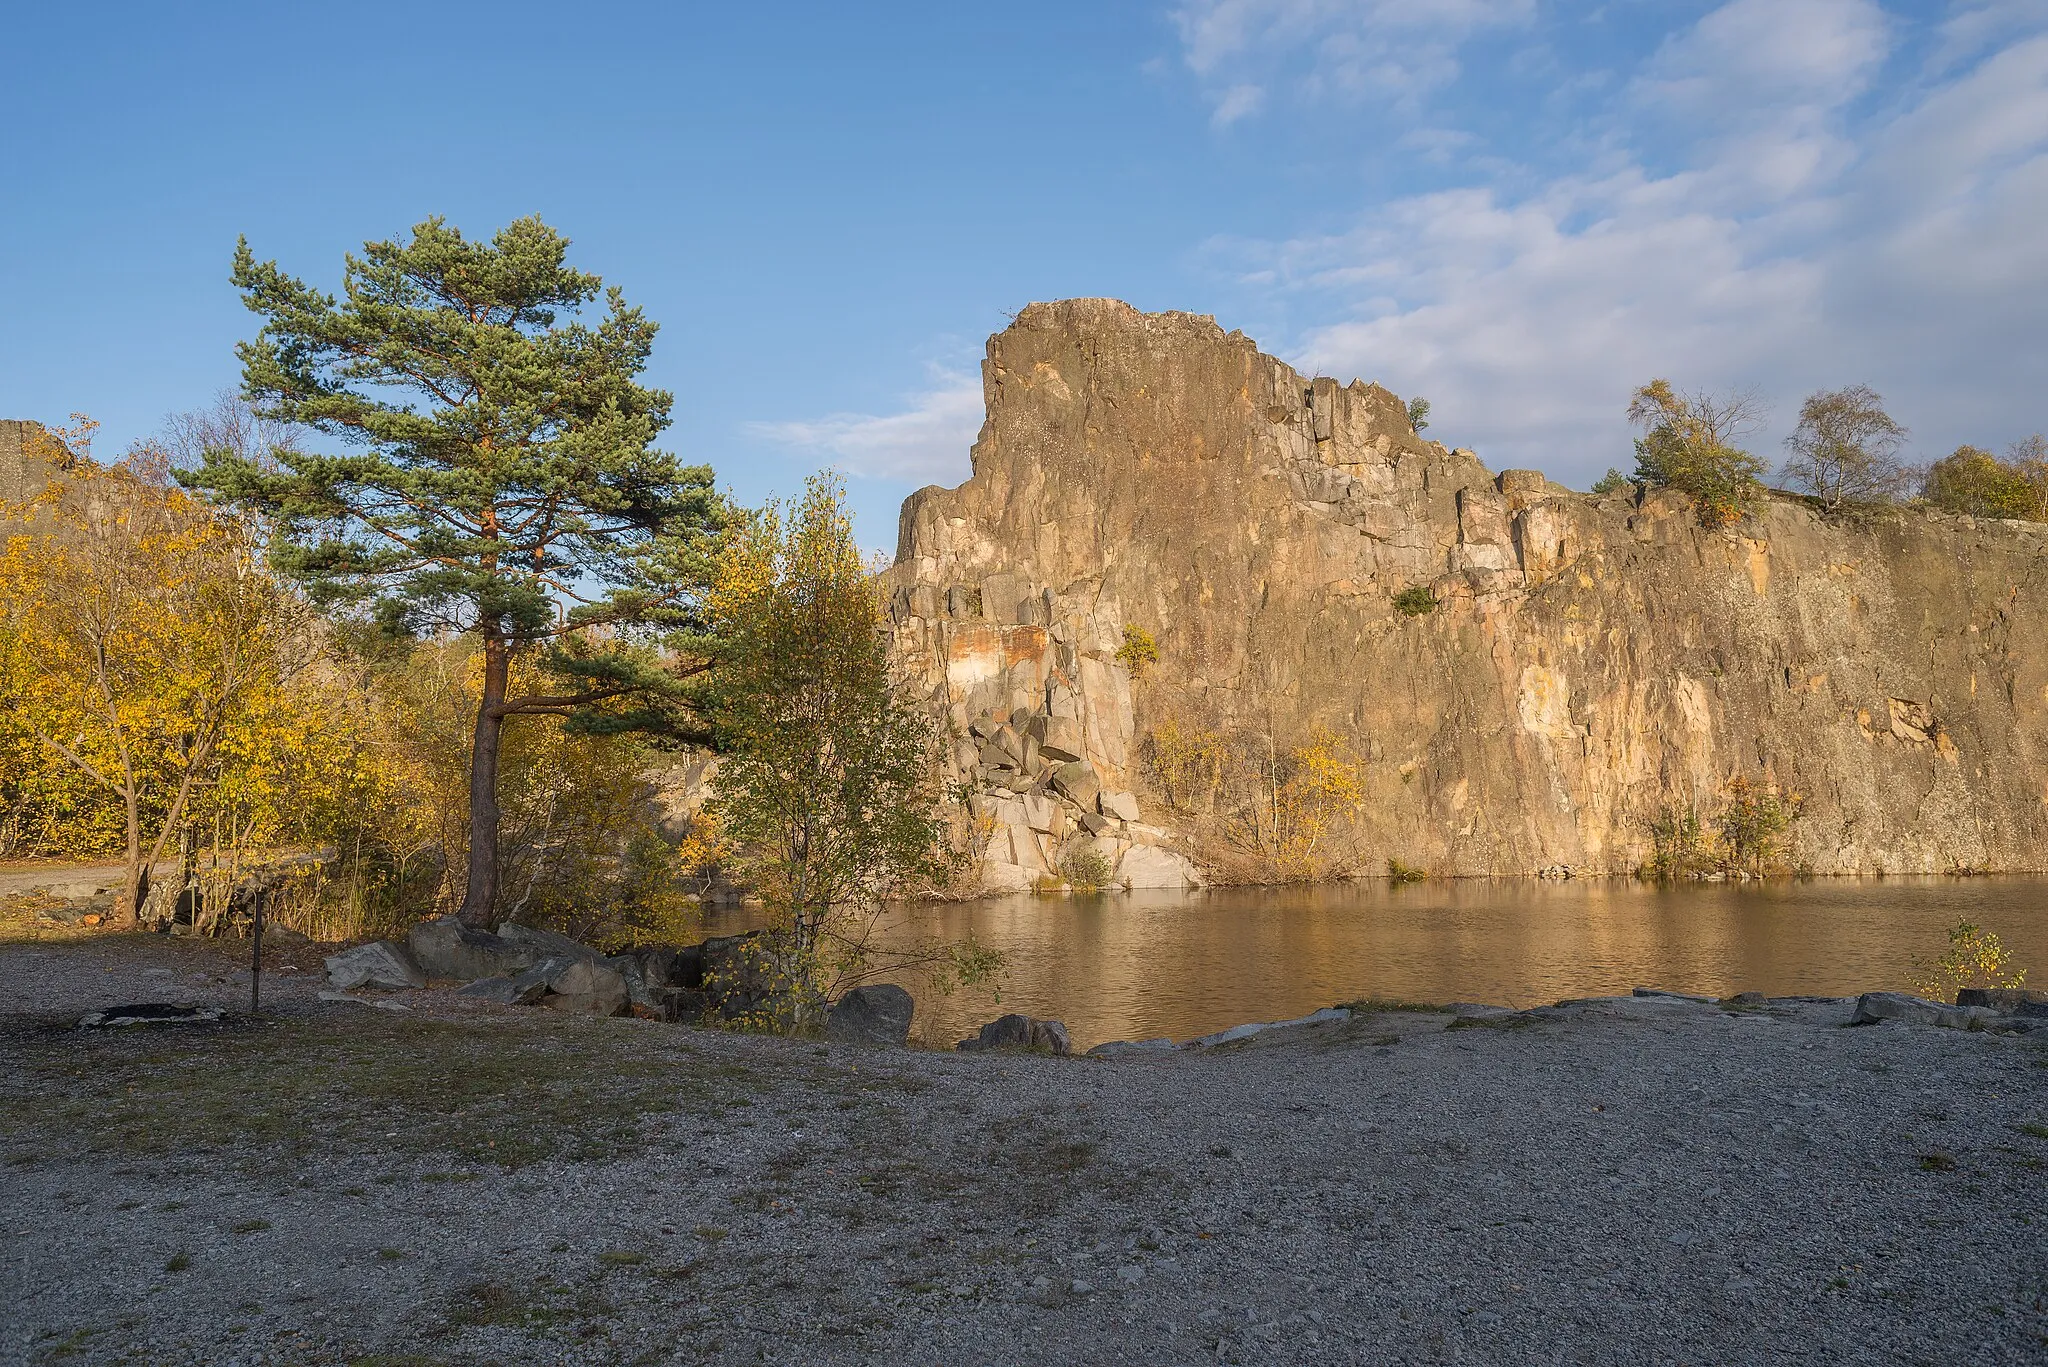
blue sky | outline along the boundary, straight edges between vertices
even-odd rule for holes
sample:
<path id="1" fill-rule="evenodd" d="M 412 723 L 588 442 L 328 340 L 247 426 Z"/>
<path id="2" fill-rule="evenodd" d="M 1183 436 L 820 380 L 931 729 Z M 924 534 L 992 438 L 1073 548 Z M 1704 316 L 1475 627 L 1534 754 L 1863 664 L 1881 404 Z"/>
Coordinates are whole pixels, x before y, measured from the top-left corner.
<path id="1" fill-rule="evenodd" d="M 980 409 L 977 363 L 985 336 L 1028 301 L 1090 294 L 1212 314 L 1302 367 L 1432 398 L 1438 437 L 1581 485 L 1630 458 L 1621 413 L 1630 387 L 1658 374 L 1690 387 L 1756 386 L 1775 414 L 1757 449 L 1772 456 L 1804 392 L 1861 381 L 1883 391 L 1923 459 L 1966 441 L 1999 448 L 2048 423 L 2048 0 L 1547 3 L 1543 0 L 1187 0 L 1183 3 L 454 5 L 46 5 L 9 16 L 9 116 L 0 129 L 0 416 L 101 418 L 104 453 L 238 381 L 231 346 L 253 328 L 226 279 L 234 238 L 331 288 L 345 251 L 439 213 L 474 236 L 535 211 L 575 240 L 574 262 L 621 286 L 663 326 L 651 378 L 678 396 L 670 445 L 754 500 L 830 463 L 847 471 L 864 542 L 893 547 L 895 505 L 913 486 L 963 479 Z"/>

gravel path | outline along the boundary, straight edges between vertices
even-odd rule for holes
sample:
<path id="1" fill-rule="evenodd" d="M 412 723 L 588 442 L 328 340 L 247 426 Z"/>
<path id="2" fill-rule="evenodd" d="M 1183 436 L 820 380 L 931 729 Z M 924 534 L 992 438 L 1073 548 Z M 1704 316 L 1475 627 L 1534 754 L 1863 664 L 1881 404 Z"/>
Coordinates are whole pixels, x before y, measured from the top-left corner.
<path id="1" fill-rule="evenodd" d="M 1847 1029 L 1848 1002 L 1781 1001 L 1746 1011 L 1666 999 L 1604 999 L 1483 1020 L 1391 1011 L 1205 1051 L 1099 1060 L 886 1053 L 464 1004 L 416 993 L 406 1014 L 319 1000 L 309 978 L 278 993 L 270 1022 L 109 1038 L 64 1024 L 161 967 L 196 999 L 236 1000 L 232 959 L 211 947 L 113 940 L 0 950 L 1 1149 L 0 1362 L 445 1364 L 450 1363 L 1609 1363 L 1952 1362 L 2038 1364 L 2048 1359 L 2048 1053 L 2043 1040 L 1889 1024 Z"/>

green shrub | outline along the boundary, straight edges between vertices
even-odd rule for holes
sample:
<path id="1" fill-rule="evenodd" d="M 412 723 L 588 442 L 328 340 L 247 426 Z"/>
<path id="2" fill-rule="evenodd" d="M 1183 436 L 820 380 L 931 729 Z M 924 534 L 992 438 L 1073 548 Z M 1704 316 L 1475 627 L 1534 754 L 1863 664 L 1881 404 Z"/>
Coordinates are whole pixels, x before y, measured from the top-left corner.
<path id="1" fill-rule="evenodd" d="M 1396 594 L 1393 599 L 1393 605 L 1405 615 L 1412 617 L 1430 614 L 1436 609 L 1437 603 L 1430 589 L 1422 585 L 1413 585 Z"/>
<path id="2" fill-rule="evenodd" d="M 1732 872 L 1749 872 L 1761 878 L 1781 850 L 1780 838 L 1798 814 L 1798 799 L 1781 799 L 1776 793 L 1739 778 L 1731 783 L 1729 793 L 1714 821 L 1725 849 L 1725 866 Z"/>
<path id="3" fill-rule="evenodd" d="M 1116 652 L 1114 658 L 1125 666 L 1134 677 L 1141 676 L 1147 667 L 1157 663 L 1160 657 L 1156 642 L 1151 633 L 1139 626 L 1127 623 L 1123 628 L 1123 643 Z"/>
<path id="4" fill-rule="evenodd" d="M 1649 824 L 1654 848 L 1651 857 L 1642 870 L 1644 876 L 1661 881 L 1669 881 L 1701 877 L 1713 867 L 1709 838 L 1696 810 L 1666 807 Z"/>
<path id="5" fill-rule="evenodd" d="M 1617 469 L 1610 467 L 1604 476 L 1592 485 L 1591 492 L 1596 495 L 1606 495 L 1620 492 L 1631 487 L 1633 482 Z"/>
<path id="6" fill-rule="evenodd" d="M 1408 884 L 1424 881 L 1428 875 L 1422 868 L 1408 865 L 1396 858 L 1388 858 L 1388 873 L 1391 882 L 1396 885 Z"/>
<path id="7" fill-rule="evenodd" d="M 1097 849 L 1091 846 L 1079 846 L 1068 852 L 1059 865 L 1062 878 L 1076 892 L 1098 892 L 1110 886 L 1113 876 L 1113 870 L 1108 859 Z"/>
<path id="8" fill-rule="evenodd" d="M 1962 988 L 2019 988 L 2027 977 L 1996 933 L 1987 931 L 1966 920 L 1960 920 L 1948 932 L 1949 950 L 1931 963 L 1918 964 L 1914 988 L 1923 996 L 1942 1001 L 1954 1001 Z"/>

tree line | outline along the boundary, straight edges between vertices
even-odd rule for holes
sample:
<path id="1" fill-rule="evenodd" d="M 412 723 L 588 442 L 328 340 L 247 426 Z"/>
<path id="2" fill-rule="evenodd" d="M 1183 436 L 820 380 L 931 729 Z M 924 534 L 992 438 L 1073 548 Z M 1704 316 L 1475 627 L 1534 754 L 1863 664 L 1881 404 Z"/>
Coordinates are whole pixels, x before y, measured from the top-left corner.
<path id="1" fill-rule="evenodd" d="M 1824 512 L 1889 505 L 1915 498 L 1944 511 L 1986 517 L 2048 521 L 2048 438 L 2038 433 L 2013 444 L 2004 457 L 1968 444 L 1922 467 L 1901 459 L 1909 432 L 1886 411 L 1882 396 L 1864 384 L 1810 394 L 1803 402 L 1778 475 L 1784 489 L 1810 497 Z M 1724 526 L 1752 510 L 1764 491 L 1765 462 L 1739 444 L 1762 425 L 1765 410 L 1755 393 L 1682 393 L 1662 378 L 1636 389 L 1626 413 L 1640 432 L 1633 475 L 1610 469 L 1593 491 L 1607 494 L 1632 483 L 1673 487 L 1694 496 L 1702 523 Z"/>

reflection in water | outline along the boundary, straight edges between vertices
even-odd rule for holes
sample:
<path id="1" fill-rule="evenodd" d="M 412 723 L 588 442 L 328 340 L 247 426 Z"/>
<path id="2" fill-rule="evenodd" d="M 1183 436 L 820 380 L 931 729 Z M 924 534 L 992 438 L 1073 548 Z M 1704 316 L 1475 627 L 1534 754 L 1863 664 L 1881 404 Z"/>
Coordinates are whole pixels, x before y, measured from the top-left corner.
<path id="1" fill-rule="evenodd" d="M 1366 995 L 1426 1002 L 1471 1001 L 1528 1006 L 1568 997 L 1625 993 L 1638 984 L 1692 992 L 1844 995 L 1906 985 L 1915 963 L 1943 950 L 1948 926 L 1964 917 L 1998 933 L 2037 982 L 2048 980 L 2048 880 L 2033 878 L 1897 878 L 1658 888 L 1629 881 L 1456 880 L 1398 887 L 1376 882 L 1326 887 L 1007 899 L 906 908 L 895 934 L 974 935 L 1006 956 L 999 1004 L 982 992 L 942 997 L 909 983 L 918 998 L 917 1036 L 942 1048 L 1005 1010 L 1063 1019 L 1079 1047 L 1116 1038 L 1191 1037 L 1247 1021 L 1279 1019 Z M 729 917 L 712 929 L 723 934 L 744 923 Z"/>

